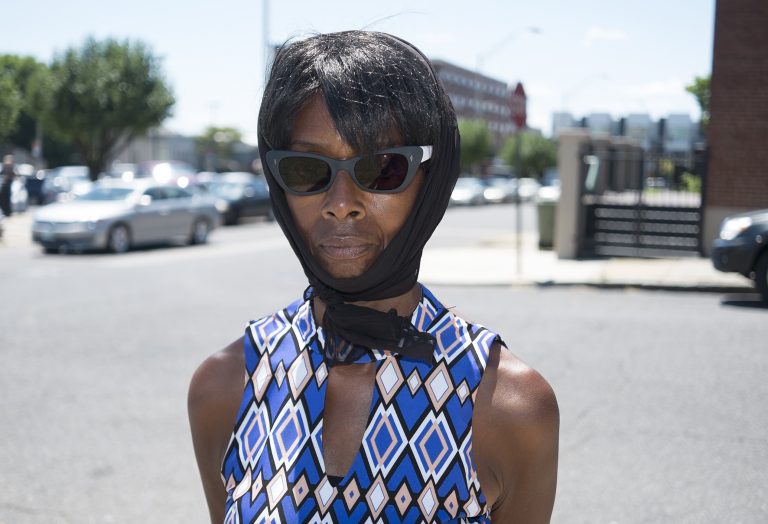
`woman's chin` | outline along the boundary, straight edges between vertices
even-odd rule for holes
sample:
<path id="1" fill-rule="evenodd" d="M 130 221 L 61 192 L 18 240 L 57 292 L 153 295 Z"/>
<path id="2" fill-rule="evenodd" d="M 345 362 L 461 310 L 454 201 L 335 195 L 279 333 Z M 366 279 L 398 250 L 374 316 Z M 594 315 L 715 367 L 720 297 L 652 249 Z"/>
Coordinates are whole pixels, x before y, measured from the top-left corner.
<path id="1" fill-rule="evenodd" d="M 338 260 L 325 260 L 321 261 L 321 265 L 326 272 L 332 277 L 338 279 L 347 279 L 359 277 L 364 274 L 367 269 L 371 266 L 371 263 L 364 260 L 356 259 L 354 260 L 346 260 L 342 261 Z"/>

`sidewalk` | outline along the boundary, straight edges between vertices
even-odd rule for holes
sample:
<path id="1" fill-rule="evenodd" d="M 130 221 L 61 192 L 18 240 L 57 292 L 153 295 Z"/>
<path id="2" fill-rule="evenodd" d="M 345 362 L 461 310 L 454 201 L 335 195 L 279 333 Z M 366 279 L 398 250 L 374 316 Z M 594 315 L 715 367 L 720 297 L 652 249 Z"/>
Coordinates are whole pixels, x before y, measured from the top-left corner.
<path id="1" fill-rule="evenodd" d="M 14 214 L 9 217 L 2 218 L 2 236 L 0 236 L 0 253 L 5 249 L 23 246 L 32 246 L 31 234 L 32 218 L 33 211 L 27 210 L 26 212 Z"/>
<path id="2" fill-rule="evenodd" d="M 560 260 L 553 251 L 538 249 L 536 236 L 532 235 L 523 240 L 521 271 L 516 270 L 517 257 L 513 237 L 503 237 L 492 243 L 480 244 L 467 248 L 425 248 L 419 280 L 429 284 L 456 285 L 583 285 L 609 287 L 633 287 L 690 291 L 733 292 L 751 292 L 753 288 L 752 282 L 740 275 L 716 271 L 708 258 L 667 258 L 663 259 L 611 258 L 592 260 Z"/>

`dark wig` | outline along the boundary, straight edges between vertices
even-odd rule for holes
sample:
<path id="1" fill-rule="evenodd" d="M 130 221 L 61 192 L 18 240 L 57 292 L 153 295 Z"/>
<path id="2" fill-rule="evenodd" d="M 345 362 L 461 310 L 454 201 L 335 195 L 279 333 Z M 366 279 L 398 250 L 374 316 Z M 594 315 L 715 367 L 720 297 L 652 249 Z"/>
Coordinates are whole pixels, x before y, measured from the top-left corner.
<path id="1" fill-rule="evenodd" d="M 414 46 L 394 36 L 377 32 L 347 31 L 338 33 L 319 35 L 284 45 L 276 54 L 262 100 L 258 124 L 259 150 L 268 183 L 275 216 L 298 257 L 315 295 L 327 304 L 323 324 L 330 335 L 362 346 L 384 349 L 421 345 L 408 320 L 348 303 L 384 299 L 404 294 L 416 285 L 422 250 L 445 213 L 459 170 L 459 139 L 454 110 L 429 61 Z M 402 227 L 370 267 L 360 276 L 342 279 L 333 277 L 315 261 L 296 226 L 284 193 L 266 163 L 266 153 L 272 149 L 287 149 L 290 144 L 295 116 L 315 94 L 322 97 L 339 134 L 359 154 L 369 154 L 386 145 L 384 141 L 396 133 L 405 146 L 433 146 L 432 157 L 423 167 L 426 175 L 411 213 Z"/>
<path id="2" fill-rule="evenodd" d="M 371 153 L 382 146 L 381 142 L 394 128 L 405 142 L 401 145 L 432 145 L 443 126 L 455 125 L 455 115 L 449 99 L 440 85 L 428 61 L 409 44 L 388 34 L 374 32 L 346 31 L 338 33 L 319 35 L 283 46 L 277 52 L 265 90 L 259 117 L 258 132 L 270 149 L 285 149 L 289 144 L 295 115 L 316 93 L 322 96 L 337 129 L 344 141 L 361 154 Z"/>

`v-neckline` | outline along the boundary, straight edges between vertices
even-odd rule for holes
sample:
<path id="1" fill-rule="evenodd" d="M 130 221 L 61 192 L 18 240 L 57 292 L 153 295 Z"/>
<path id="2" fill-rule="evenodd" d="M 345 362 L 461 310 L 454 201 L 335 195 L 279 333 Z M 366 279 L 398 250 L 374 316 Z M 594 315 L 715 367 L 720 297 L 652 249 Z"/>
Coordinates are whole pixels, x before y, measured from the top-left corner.
<path id="1" fill-rule="evenodd" d="M 356 450 L 348 468 L 342 475 L 333 475 L 328 473 L 326 465 L 326 451 L 324 435 L 325 435 L 326 423 L 325 415 L 327 403 L 326 402 L 329 386 L 330 376 L 323 383 L 320 393 L 323 398 L 323 408 L 320 416 L 321 420 L 321 425 L 319 442 L 320 452 L 320 464 L 323 474 L 330 479 L 332 477 L 336 477 L 340 479 L 335 485 L 341 485 L 346 483 L 349 479 L 350 474 L 356 469 L 356 463 L 364 457 L 365 449 L 364 442 L 374 418 L 380 395 L 377 389 L 376 381 L 376 377 L 387 357 L 369 363 L 374 365 L 374 370 L 372 378 L 370 400 L 368 404 L 366 420 L 359 442 L 356 446 Z"/>

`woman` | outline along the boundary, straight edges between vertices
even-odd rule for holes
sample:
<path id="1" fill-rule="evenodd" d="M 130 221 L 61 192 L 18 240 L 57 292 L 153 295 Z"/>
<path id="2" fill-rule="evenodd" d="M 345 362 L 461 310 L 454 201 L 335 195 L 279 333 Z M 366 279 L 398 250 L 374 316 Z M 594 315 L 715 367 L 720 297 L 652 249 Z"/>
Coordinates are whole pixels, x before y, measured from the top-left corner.
<path id="1" fill-rule="evenodd" d="M 188 398 L 194 446 L 212 522 L 511 522 L 548 523 L 555 495 L 559 414 L 554 394 L 543 378 L 509 353 L 496 333 L 457 317 L 416 281 L 422 249 L 445 212 L 458 172 L 458 134 L 454 112 L 427 59 L 409 43 L 384 33 L 351 31 L 317 36 L 286 45 L 276 54 L 259 115 L 259 147 L 276 217 L 304 269 L 310 285 L 303 298 L 281 310 L 249 324 L 245 336 L 205 361 L 193 377 Z"/>

